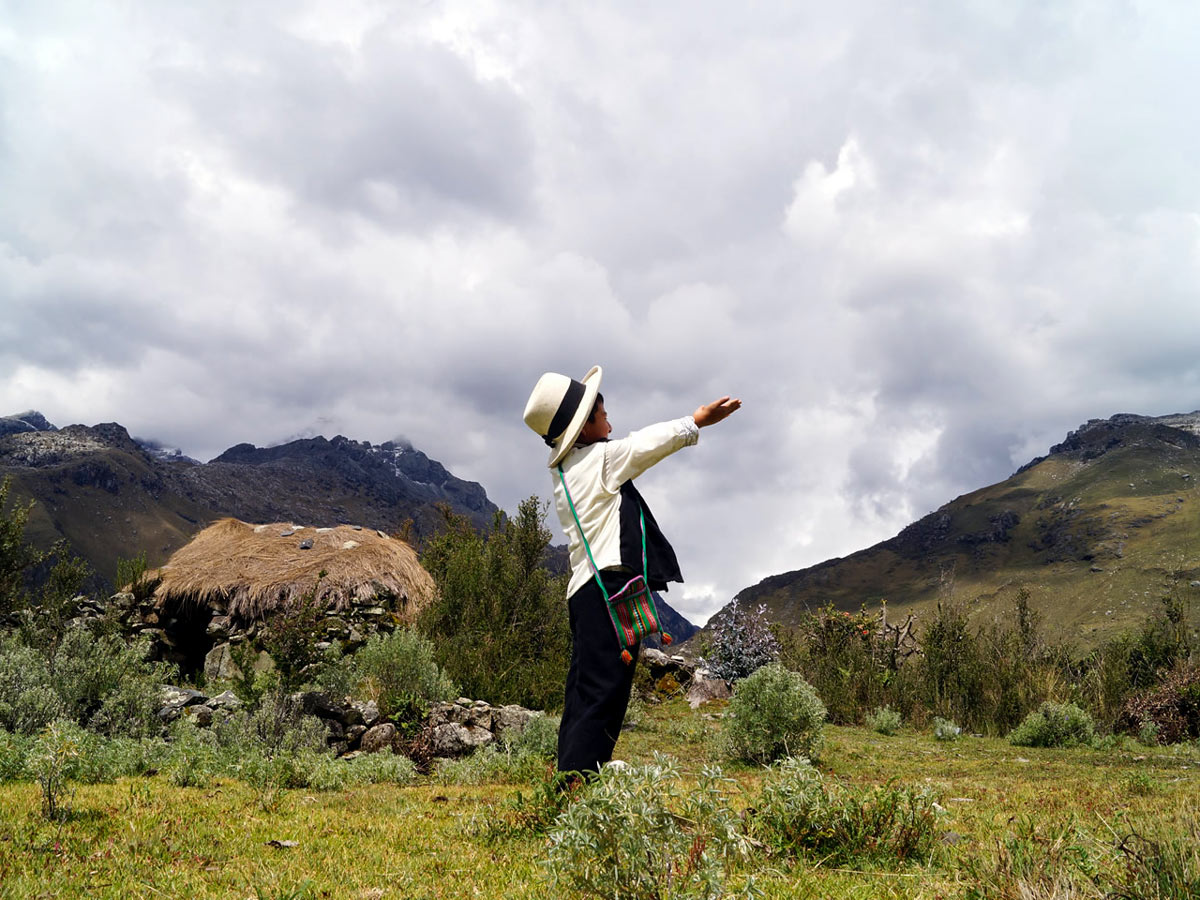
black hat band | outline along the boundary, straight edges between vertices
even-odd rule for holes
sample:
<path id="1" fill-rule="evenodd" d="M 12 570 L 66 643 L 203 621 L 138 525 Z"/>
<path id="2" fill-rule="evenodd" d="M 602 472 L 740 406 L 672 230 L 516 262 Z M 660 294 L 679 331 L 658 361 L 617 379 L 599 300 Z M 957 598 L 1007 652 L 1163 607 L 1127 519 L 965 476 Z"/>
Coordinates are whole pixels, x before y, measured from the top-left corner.
<path id="1" fill-rule="evenodd" d="M 552 419 L 547 433 L 543 437 L 545 443 L 553 448 L 555 439 L 565 431 L 574 416 L 585 393 L 586 389 L 583 383 L 572 379 L 555 414 Z"/>

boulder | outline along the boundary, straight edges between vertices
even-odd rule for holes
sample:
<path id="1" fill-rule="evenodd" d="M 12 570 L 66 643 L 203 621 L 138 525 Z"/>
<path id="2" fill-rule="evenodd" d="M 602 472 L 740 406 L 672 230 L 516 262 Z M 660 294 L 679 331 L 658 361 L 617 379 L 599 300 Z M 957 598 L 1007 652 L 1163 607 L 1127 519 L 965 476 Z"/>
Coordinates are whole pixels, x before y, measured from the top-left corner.
<path id="1" fill-rule="evenodd" d="M 518 705 L 508 705 L 497 708 L 492 710 L 492 729 L 496 737 L 513 737 L 523 732 L 533 716 L 534 712 Z"/>
<path id="2" fill-rule="evenodd" d="M 435 727 L 432 732 L 431 744 L 433 753 L 437 756 L 446 757 L 454 757 L 466 755 L 495 740 L 491 731 L 475 726 L 468 726 L 455 723 L 447 723 Z"/>
<path id="3" fill-rule="evenodd" d="M 730 687 L 724 680 L 713 676 L 703 669 L 699 669 L 694 672 L 687 694 L 687 699 L 691 708 L 695 709 L 705 703 L 715 700 L 729 699 L 731 695 Z"/>
<path id="4" fill-rule="evenodd" d="M 362 735 L 359 746 L 364 753 L 375 753 L 384 750 L 390 750 L 396 735 L 396 727 L 390 723 L 382 723 L 376 725 L 368 730 Z"/>
<path id="5" fill-rule="evenodd" d="M 378 707 L 374 700 L 369 700 L 364 702 L 356 701 L 351 701 L 350 705 L 356 710 L 361 718 L 361 723 L 369 729 L 378 723 L 380 719 L 380 715 Z"/>

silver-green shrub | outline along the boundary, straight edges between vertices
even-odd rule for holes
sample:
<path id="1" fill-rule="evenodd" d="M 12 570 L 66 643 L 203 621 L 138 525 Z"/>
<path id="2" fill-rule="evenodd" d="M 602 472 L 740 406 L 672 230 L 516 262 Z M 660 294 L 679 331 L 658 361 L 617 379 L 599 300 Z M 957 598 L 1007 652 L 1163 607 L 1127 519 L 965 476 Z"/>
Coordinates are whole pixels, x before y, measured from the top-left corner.
<path id="1" fill-rule="evenodd" d="M 1048 701 L 1041 704 L 1039 709 L 1029 714 L 1008 736 L 1009 743 L 1020 746 L 1043 747 L 1066 747 L 1092 743 L 1095 732 L 1092 716 L 1073 703 L 1060 704 Z"/>
<path id="2" fill-rule="evenodd" d="M 425 712 L 433 702 L 452 699 L 457 695 L 456 686 L 437 664 L 434 657 L 435 648 L 431 641 L 412 629 L 402 628 L 387 635 L 376 634 L 353 656 L 356 696 L 375 700 L 384 717 L 403 716 Z"/>
<path id="3" fill-rule="evenodd" d="M 560 716 L 535 713 L 522 731 L 511 737 L 505 736 L 503 741 L 513 752 L 527 754 L 545 760 L 554 760 L 557 755 L 558 730 L 561 722 Z"/>
<path id="4" fill-rule="evenodd" d="M 49 663 L 44 654 L 23 644 L 14 635 L 0 636 L 0 729 L 21 734 L 35 734 L 51 722 L 65 714 L 66 710 L 51 682 Z"/>
<path id="5" fill-rule="evenodd" d="M 838 864 L 861 856 L 886 857 L 902 860 L 928 858 L 937 838 L 938 808 L 933 794 L 926 787 L 885 786 L 850 789 L 826 780 L 806 759 L 787 758 L 773 766 L 763 780 L 752 820 L 752 831 L 758 839 L 784 857 L 809 853 Z"/>
<path id="6" fill-rule="evenodd" d="M 26 760 L 26 768 L 40 787 L 42 795 L 42 811 L 46 818 L 57 821 L 65 819 L 69 811 L 67 804 L 73 793 L 70 783 L 73 776 L 73 768 L 82 754 L 83 737 L 87 734 L 69 720 L 57 720 L 46 727 L 36 739 Z"/>
<path id="7" fill-rule="evenodd" d="M 876 709 L 866 715 L 865 719 L 867 727 L 876 732 L 885 736 L 892 736 L 897 733 L 902 723 L 902 718 L 900 713 L 889 706 L 884 706 Z"/>
<path id="8" fill-rule="evenodd" d="M 952 741 L 956 740 L 961 736 L 962 730 L 955 722 L 941 717 L 934 717 L 933 722 L 933 735 L 936 740 L 943 741 Z"/>
<path id="9" fill-rule="evenodd" d="M 721 740 L 722 750 L 730 756 L 762 764 L 787 756 L 817 757 L 823 745 L 823 726 L 826 715 L 825 706 L 810 685 L 798 674 L 790 671 L 777 662 L 762 667 L 736 685 L 724 719 Z"/>
<path id="10" fill-rule="evenodd" d="M 558 817 L 549 835 L 550 847 L 547 863 L 555 894 L 599 898 L 622 897 L 631 900 L 673 900 L 758 895 L 751 880 L 736 892 L 729 883 L 731 865 L 749 855 L 750 846 L 726 794 L 731 782 L 717 769 L 705 769 L 696 785 L 683 789 L 678 783 L 679 773 L 673 761 L 657 755 L 654 763 L 642 766 L 606 767 Z"/>
<path id="11" fill-rule="evenodd" d="M 23 735 L 14 734 L 4 730 L 0 730 L 0 785 L 8 782 L 21 780 L 28 777 L 25 763 L 32 739 Z"/>

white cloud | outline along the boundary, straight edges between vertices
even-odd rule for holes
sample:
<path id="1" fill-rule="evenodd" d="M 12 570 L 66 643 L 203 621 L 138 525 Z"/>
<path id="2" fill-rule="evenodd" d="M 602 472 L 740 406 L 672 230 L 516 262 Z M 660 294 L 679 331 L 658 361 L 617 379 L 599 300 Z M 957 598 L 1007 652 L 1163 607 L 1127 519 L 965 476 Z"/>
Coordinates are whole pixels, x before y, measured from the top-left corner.
<path id="1" fill-rule="evenodd" d="M 918 3 L 890 10 L 856 0 L 835 7 L 496 3 L 389 5 L 370 0 L 113 6 L 54 0 L 3 6 L 0 50 L 0 401 L 9 412 L 37 406 L 58 424 L 112 420 L 206 458 L 243 439 L 265 444 L 318 425 L 377 442 L 402 434 L 510 509 L 531 492 L 549 493 L 541 443 L 519 421 L 526 394 L 543 369 L 579 374 L 599 361 L 618 430 L 681 414 L 723 392 L 742 396 L 744 411 L 645 478 L 642 486 L 684 560 L 686 609 L 699 618 L 753 580 L 867 546 L 955 495 L 1003 477 L 1085 419 L 1121 411 L 1164 413 L 1196 406 L 1200 185 L 1190 153 L 1200 135 L 1187 92 L 1197 65 L 1188 41 L 1200 13 L 1179 3 Z"/>

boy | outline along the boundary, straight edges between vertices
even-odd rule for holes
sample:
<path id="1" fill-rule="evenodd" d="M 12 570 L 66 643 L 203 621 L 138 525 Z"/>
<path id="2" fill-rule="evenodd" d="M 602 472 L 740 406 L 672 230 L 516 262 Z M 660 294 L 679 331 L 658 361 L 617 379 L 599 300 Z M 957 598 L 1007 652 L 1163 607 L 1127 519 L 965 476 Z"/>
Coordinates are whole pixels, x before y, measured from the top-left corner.
<path id="1" fill-rule="evenodd" d="M 574 516 L 579 520 L 605 588 L 611 595 L 642 570 L 642 523 L 644 517 L 647 579 L 652 590 L 665 590 L 668 582 L 683 582 L 675 554 L 634 485 L 633 479 L 672 453 L 697 442 L 700 428 L 720 422 L 741 407 L 741 401 L 727 396 L 698 408 L 692 415 L 643 428 L 618 441 L 607 439 L 612 430 L 599 389 L 603 371 L 596 365 L 579 382 L 557 373 L 545 373 L 534 388 L 524 412 L 525 423 L 549 445 L 556 511 L 568 539 L 571 570 L 567 593 L 573 644 L 558 742 L 558 769 L 562 772 L 596 771 L 611 758 L 629 700 L 636 660 L 626 664 Z M 574 515 L 564 490 L 564 480 L 574 506 Z"/>

